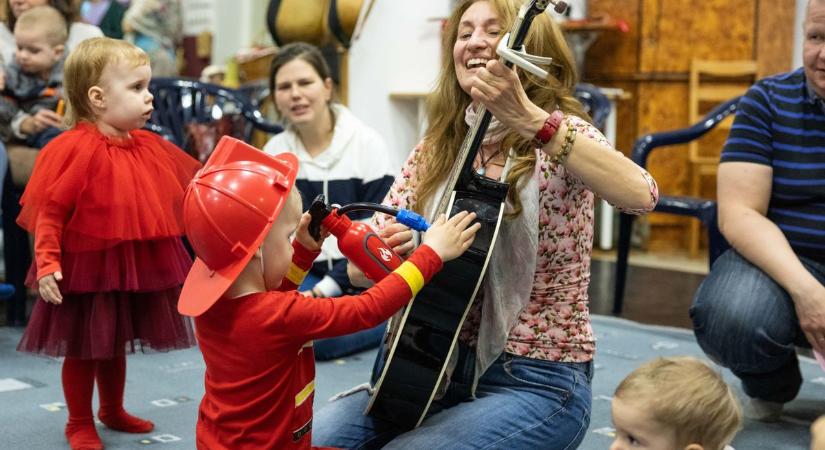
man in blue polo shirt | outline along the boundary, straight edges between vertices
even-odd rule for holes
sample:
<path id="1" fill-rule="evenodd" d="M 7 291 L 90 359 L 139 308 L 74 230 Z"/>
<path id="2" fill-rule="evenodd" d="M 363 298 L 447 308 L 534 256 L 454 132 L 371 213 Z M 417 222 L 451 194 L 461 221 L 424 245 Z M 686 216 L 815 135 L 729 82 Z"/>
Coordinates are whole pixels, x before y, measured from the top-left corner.
<path id="1" fill-rule="evenodd" d="M 730 135 L 722 153 L 718 175 L 719 223 L 721 231 L 733 248 L 719 258 L 697 293 L 691 311 L 696 337 L 706 353 L 740 378 L 744 391 L 751 398 L 745 409 L 747 417 L 765 421 L 778 421 L 783 404 L 796 398 L 802 382 L 795 346 L 808 347 L 825 355 L 825 0 L 809 0 L 804 26 L 803 68 L 761 80 L 754 85 L 741 100 Z"/>

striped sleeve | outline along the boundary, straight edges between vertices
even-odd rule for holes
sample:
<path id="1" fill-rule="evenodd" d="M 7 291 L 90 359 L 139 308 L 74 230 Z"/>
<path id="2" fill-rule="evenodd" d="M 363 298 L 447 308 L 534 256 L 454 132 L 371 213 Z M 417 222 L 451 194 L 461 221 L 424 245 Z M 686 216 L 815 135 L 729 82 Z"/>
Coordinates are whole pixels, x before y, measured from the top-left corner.
<path id="1" fill-rule="evenodd" d="M 751 87 L 739 103 L 733 125 L 721 155 L 720 162 L 747 162 L 770 165 L 772 161 L 772 138 L 771 124 L 773 120 L 768 94 L 763 83 L 759 83 Z"/>

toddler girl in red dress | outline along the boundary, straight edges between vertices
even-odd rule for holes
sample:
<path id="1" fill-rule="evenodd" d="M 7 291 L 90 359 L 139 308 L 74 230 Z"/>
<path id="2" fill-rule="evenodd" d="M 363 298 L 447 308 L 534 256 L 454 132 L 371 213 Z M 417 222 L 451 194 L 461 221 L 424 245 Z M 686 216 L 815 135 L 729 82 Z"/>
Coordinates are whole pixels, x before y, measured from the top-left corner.
<path id="1" fill-rule="evenodd" d="M 93 385 L 97 381 L 100 404 L 98 419 L 109 428 L 130 433 L 151 432 L 154 423 L 130 415 L 122 408 L 126 365 L 125 354 L 148 349 L 163 351 L 194 346 L 191 324 L 177 313 L 177 298 L 192 262 L 181 241 L 183 230 L 179 216 L 184 188 L 200 165 L 177 147 L 154 134 L 141 129 L 152 114 L 152 96 L 148 89 L 151 73 L 148 56 L 141 50 L 123 41 L 99 37 L 82 42 L 66 60 L 64 85 L 69 105 L 67 121 L 72 127 L 42 149 L 22 199 L 18 223 L 35 236 L 35 261 L 29 279 L 36 282 L 40 295 L 17 350 L 63 358 L 62 380 L 69 416 L 65 433 L 72 449 L 99 449 L 104 448 L 95 428 L 92 407 Z"/>

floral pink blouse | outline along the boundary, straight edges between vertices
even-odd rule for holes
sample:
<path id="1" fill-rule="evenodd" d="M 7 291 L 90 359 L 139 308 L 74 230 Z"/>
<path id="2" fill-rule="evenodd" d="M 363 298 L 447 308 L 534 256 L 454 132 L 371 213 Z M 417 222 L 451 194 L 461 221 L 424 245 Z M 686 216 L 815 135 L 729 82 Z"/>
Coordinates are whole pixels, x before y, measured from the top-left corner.
<path id="1" fill-rule="evenodd" d="M 590 322 L 588 290 L 590 279 L 590 266 L 594 229 L 594 193 L 577 178 L 567 172 L 564 166 L 551 163 L 548 155 L 540 151 L 540 182 L 539 244 L 531 300 L 521 312 L 518 323 L 511 330 L 505 348 L 507 353 L 539 359 L 566 362 L 586 362 L 592 360 L 595 350 L 595 340 Z M 417 153 L 422 150 L 420 144 L 411 154 L 383 203 L 405 209 L 411 203 L 416 187 Z M 481 301 L 476 301 L 465 322 L 459 338 L 473 346 L 480 321 Z M 575 117 L 574 122 L 579 135 L 585 135 L 604 145 L 605 151 L 615 151 L 604 136 L 588 122 Z M 640 168 L 640 175 L 649 185 L 650 203 L 644 210 L 621 210 L 627 213 L 638 214 L 651 211 L 658 201 L 658 187 L 649 173 Z M 378 213 L 374 218 L 374 225 L 380 229 L 392 222 L 392 218 Z"/>

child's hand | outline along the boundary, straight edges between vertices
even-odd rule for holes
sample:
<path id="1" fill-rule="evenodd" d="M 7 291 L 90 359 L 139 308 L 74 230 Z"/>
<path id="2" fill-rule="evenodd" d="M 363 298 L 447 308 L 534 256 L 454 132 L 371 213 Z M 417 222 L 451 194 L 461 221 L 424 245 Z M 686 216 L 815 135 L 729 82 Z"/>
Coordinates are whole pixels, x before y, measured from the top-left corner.
<path id="1" fill-rule="evenodd" d="M 4 90 L 5 88 L 5 72 L 1 67 L 0 69 L 0 91 Z"/>
<path id="2" fill-rule="evenodd" d="M 331 234 L 323 227 L 321 227 L 321 235 L 319 240 L 315 241 L 309 233 L 308 228 L 311 218 L 310 213 L 304 212 L 295 231 L 295 239 L 308 250 L 315 252 L 316 251 L 320 251 L 322 242 Z"/>
<path id="3" fill-rule="evenodd" d="M 28 135 L 39 133 L 49 127 L 60 127 L 62 123 L 62 118 L 53 111 L 45 109 L 41 109 L 34 114 L 27 117 L 21 122 L 20 128 L 22 132 Z"/>
<path id="4" fill-rule="evenodd" d="M 470 225 L 476 217 L 476 213 L 469 213 L 463 211 L 451 217 L 448 221 L 443 214 L 432 224 L 424 236 L 423 243 L 431 247 L 441 258 L 445 262 L 453 259 L 459 256 L 470 247 L 474 239 L 476 233 L 480 228 L 481 224 L 477 223 Z"/>
<path id="5" fill-rule="evenodd" d="M 38 287 L 40 295 L 46 302 L 58 305 L 62 303 L 62 297 L 57 282 L 62 281 L 62 276 L 61 272 L 55 272 L 38 279 Z"/>

